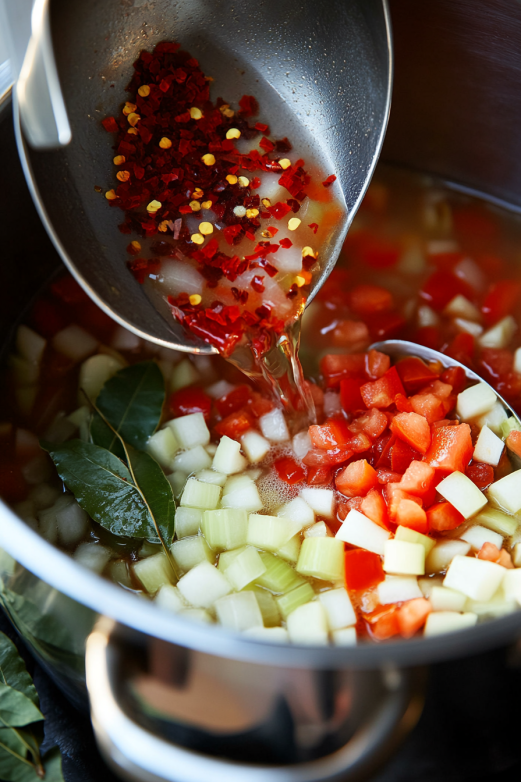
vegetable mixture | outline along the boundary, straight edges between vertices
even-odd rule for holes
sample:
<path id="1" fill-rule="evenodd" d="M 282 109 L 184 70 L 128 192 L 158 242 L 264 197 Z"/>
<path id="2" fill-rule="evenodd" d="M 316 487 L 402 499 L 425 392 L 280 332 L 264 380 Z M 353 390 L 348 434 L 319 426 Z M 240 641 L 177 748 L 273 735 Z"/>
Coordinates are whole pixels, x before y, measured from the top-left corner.
<path id="1" fill-rule="evenodd" d="M 393 364 L 387 355 L 369 348 L 372 340 L 399 336 L 436 347 L 482 374 L 518 411 L 521 403 L 521 352 L 516 308 L 521 289 L 516 264 L 520 230 L 516 218 L 412 176 L 390 171 L 372 185 L 347 240 L 339 264 L 305 315 L 302 355 L 319 422 L 294 432 L 283 411 L 223 358 L 186 357 L 141 341 L 103 315 L 69 276 L 55 279 L 34 305 L 17 334 L 2 386 L 9 417 L 1 427 L 0 493 L 29 524 L 84 565 L 173 612 L 265 640 L 296 643 L 348 645 L 453 631 L 516 610 L 521 602 L 521 472 L 514 469 L 521 452 L 521 427 L 486 384 L 468 382 L 462 367 L 448 368 L 410 356 Z"/>

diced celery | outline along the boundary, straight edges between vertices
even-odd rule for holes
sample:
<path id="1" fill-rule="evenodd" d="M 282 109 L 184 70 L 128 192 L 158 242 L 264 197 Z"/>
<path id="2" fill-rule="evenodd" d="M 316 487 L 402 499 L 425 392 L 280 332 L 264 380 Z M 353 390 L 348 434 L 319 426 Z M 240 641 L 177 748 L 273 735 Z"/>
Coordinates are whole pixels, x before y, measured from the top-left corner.
<path id="1" fill-rule="evenodd" d="M 179 539 L 195 535 L 197 535 L 201 527 L 202 521 L 202 512 L 200 509 L 187 507 L 177 507 L 175 515 L 175 530 L 177 538 Z"/>
<path id="2" fill-rule="evenodd" d="M 344 543 L 337 538 L 319 537 L 305 538 L 302 545 L 296 569 L 300 574 L 328 581 L 339 581 L 344 579 Z"/>
<path id="3" fill-rule="evenodd" d="M 237 556 L 247 549 L 247 546 L 241 546 L 239 548 L 227 551 L 224 551 L 219 554 L 218 567 L 219 570 L 224 573 Z"/>
<path id="4" fill-rule="evenodd" d="M 172 392 L 193 384 L 200 380 L 200 376 L 195 366 L 191 363 L 189 359 L 185 358 L 176 366 L 171 377 L 170 390 Z"/>
<path id="5" fill-rule="evenodd" d="M 284 593 L 305 582 L 288 563 L 272 554 L 265 552 L 260 552 L 260 556 L 263 562 L 266 567 L 266 571 L 256 580 L 256 584 L 266 588 L 276 593 Z"/>
<path id="6" fill-rule="evenodd" d="M 132 568 L 135 575 L 149 594 L 155 594 L 162 585 L 167 584 L 173 584 L 175 580 L 174 574 L 171 565 L 163 551 L 159 553 L 137 562 L 133 564 Z"/>
<path id="7" fill-rule="evenodd" d="M 514 416 L 510 416 L 507 420 L 502 422 L 500 428 L 501 434 L 505 440 L 512 431 L 521 431 L 521 424 Z"/>
<path id="8" fill-rule="evenodd" d="M 263 621 L 265 627 L 275 627 L 280 625 L 281 620 L 279 608 L 273 595 L 268 591 L 259 587 L 249 584 L 242 591 L 252 591 L 255 595 L 262 615 Z"/>
<path id="9" fill-rule="evenodd" d="M 278 549 L 276 553 L 281 557 L 292 563 L 297 563 L 300 552 L 302 541 L 301 533 L 298 534 L 292 537 L 285 545 Z"/>
<path id="10" fill-rule="evenodd" d="M 277 597 L 276 601 L 283 618 L 285 619 L 297 608 L 302 605 L 311 601 L 314 597 L 315 593 L 312 587 L 308 582 L 304 582 L 290 591 Z"/>
<path id="11" fill-rule="evenodd" d="M 239 632 L 255 627 L 263 627 L 263 620 L 261 611 L 254 592 L 249 591 L 246 591 L 222 597 L 215 602 L 215 608 L 220 624 L 232 630 Z"/>
<path id="12" fill-rule="evenodd" d="M 186 483 L 179 505 L 197 508 L 204 510 L 213 510 L 217 508 L 220 499 L 221 489 L 219 486 L 202 482 L 194 478 L 190 478 Z"/>
<path id="13" fill-rule="evenodd" d="M 170 430 L 181 448 L 186 449 L 191 449 L 200 445 L 205 447 L 210 441 L 210 433 L 202 413 L 194 413 L 187 415 L 172 419 L 166 423 L 165 429 Z"/>
<path id="14" fill-rule="evenodd" d="M 171 551 L 177 565 L 182 573 L 187 572 L 201 562 L 207 561 L 213 564 L 215 561 L 215 553 L 211 551 L 204 537 L 197 535 L 196 536 L 183 538 L 174 542 L 171 547 Z"/>
<path id="15" fill-rule="evenodd" d="M 146 450 L 156 459 L 162 467 L 167 468 L 171 467 L 172 460 L 179 447 L 177 441 L 169 427 L 155 432 L 149 439 L 146 446 Z"/>
<path id="16" fill-rule="evenodd" d="M 222 473 L 218 473 L 212 469 L 201 469 L 195 476 L 198 480 L 204 482 L 217 485 L 222 487 L 226 482 L 228 476 Z M 208 452 L 209 445 L 204 449 Z"/>
<path id="17" fill-rule="evenodd" d="M 224 508 L 241 508 L 250 512 L 254 512 L 262 509 L 263 503 L 260 497 L 257 487 L 249 476 L 243 474 L 229 478 L 223 489 L 223 494 L 220 505 Z"/>
<path id="18" fill-rule="evenodd" d="M 225 435 L 221 438 L 214 456 L 212 465 L 214 470 L 229 475 L 235 474 L 246 469 L 248 463 L 244 456 L 240 453 L 240 443 L 230 438 Z"/>
<path id="19" fill-rule="evenodd" d="M 225 575 L 237 590 L 241 590 L 248 584 L 254 581 L 258 578 L 266 571 L 266 567 L 255 548 L 248 546 L 235 557 L 225 570 Z"/>
<path id="20" fill-rule="evenodd" d="M 427 556 L 435 545 L 436 541 L 433 539 L 425 535 L 403 526 L 399 526 L 396 530 L 395 535 L 395 539 L 413 543 L 419 543 L 425 547 L 425 556 Z"/>
<path id="21" fill-rule="evenodd" d="M 284 517 L 277 517 L 260 514 L 250 514 L 248 522 L 247 542 L 251 545 L 268 551 L 275 552 L 283 546 L 295 535 L 300 531 L 300 524 Z"/>
<path id="22" fill-rule="evenodd" d="M 216 551 L 223 551 L 237 548 L 247 543 L 248 517 L 246 511 L 238 509 L 221 509 L 208 511 L 203 514 L 202 529 L 209 546 Z"/>
<path id="23" fill-rule="evenodd" d="M 520 520 L 501 511 L 488 506 L 476 517 L 475 522 L 480 524 L 496 532 L 508 537 L 516 533 Z"/>

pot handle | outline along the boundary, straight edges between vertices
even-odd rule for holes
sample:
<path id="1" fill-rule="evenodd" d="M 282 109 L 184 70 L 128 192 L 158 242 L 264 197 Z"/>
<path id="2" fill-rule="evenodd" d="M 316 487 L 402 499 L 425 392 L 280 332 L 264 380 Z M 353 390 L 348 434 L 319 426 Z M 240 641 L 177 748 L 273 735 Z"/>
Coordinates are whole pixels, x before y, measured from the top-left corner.
<path id="1" fill-rule="evenodd" d="M 240 782 L 252 782 L 346 782 L 360 779 L 360 774 L 369 770 L 388 756 L 390 750 L 415 724 L 421 712 L 421 700 L 416 696 L 412 697 L 409 683 L 404 687 L 397 684 L 369 724 L 359 729 L 342 748 L 331 754 L 319 759 L 292 765 L 260 765 L 238 762 L 196 752 L 161 738 L 137 723 L 126 711 L 124 697 L 120 697 L 121 688 L 116 685 L 125 676 L 120 669 L 114 638 L 119 625 L 111 619 L 102 616 L 87 640 L 86 657 L 86 674 L 92 721 L 99 749 L 106 760 L 116 773 L 133 782 Z M 395 675 L 408 681 L 406 672 L 395 671 Z"/>
<path id="2" fill-rule="evenodd" d="M 49 0 L 35 0 L 31 15 L 31 35 L 16 86 L 16 96 L 24 132 L 31 146 L 41 149 L 61 147 L 69 143 L 72 135 L 61 89 L 54 56 L 49 15 Z"/>

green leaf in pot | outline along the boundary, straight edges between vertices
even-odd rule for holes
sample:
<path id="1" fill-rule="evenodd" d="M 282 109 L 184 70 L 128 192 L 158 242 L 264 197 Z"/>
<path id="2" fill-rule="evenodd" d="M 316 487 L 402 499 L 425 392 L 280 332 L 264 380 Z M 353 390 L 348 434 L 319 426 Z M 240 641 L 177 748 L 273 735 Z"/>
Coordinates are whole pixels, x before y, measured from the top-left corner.
<path id="1" fill-rule="evenodd" d="M 0 682 L 0 722 L 7 726 L 17 727 L 24 726 L 43 719 L 43 715 L 35 704 L 28 697 L 18 690 Z"/>
<path id="2" fill-rule="evenodd" d="M 143 362 L 122 369 L 105 383 L 96 401 L 96 406 L 109 423 L 125 442 L 139 450 L 143 450 L 149 437 L 153 434 L 160 422 L 165 396 L 165 389 L 163 376 L 156 362 Z M 91 435 L 94 443 L 120 455 L 124 454 L 118 438 L 98 413 L 94 412 L 91 428 Z"/>
<path id="3" fill-rule="evenodd" d="M 71 440 L 61 444 L 41 442 L 42 448 L 48 452 L 53 460 L 60 477 L 82 508 L 96 521 L 116 535 L 144 538 L 156 538 L 157 533 L 148 508 L 132 479 L 131 473 L 121 460 L 107 450 L 96 445 L 78 440 Z"/>
<path id="4" fill-rule="evenodd" d="M 155 522 L 157 530 L 157 537 L 168 546 L 172 543 L 175 523 L 175 502 L 172 487 L 160 466 L 148 453 L 137 450 L 127 445 L 126 449 L 130 467 L 132 471 L 135 483 L 139 488 Z"/>
<path id="5" fill-rule="evenodd" d="M 38 696 L 30 675 L 27 671 L 24 662 L 20 657 L 15 646 L 7 636 L 0 634 L 0 682 L 16 689 L 28 698 L 36 705 L 38 705 Z"/>

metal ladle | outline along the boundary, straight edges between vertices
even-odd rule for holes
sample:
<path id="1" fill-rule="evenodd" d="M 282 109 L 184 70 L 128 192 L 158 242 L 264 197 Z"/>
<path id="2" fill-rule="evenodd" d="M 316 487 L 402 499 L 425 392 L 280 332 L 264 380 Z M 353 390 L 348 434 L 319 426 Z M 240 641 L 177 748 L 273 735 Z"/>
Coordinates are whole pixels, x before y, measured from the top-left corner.
<path id="1" fill-rule="evenodd" d="M 234 104 L 244 94 L 255 95 L 275 137 L 287 136 L 301 157 L 318 159 L 324 172 L 337 174 L 333 189 L 345 213 L 320 250 L 324 264 L 310 296 L 310 301 L 333 267 L 350 224 L 369 183 L 380 152 L 389 113 L 392 77 L 392 53 L 387 0 L 332 0 L 322 4 L 311 0 L 271 0 L 233 5 L 229 0 L 163 0 L 122 4 L 120 0 L 35 0 L 32 16 L 31 38 L 16 89 L 15 110 L 18 146 L 28 184 L 44 225 L 68 268 L 91 297 L 111 317 L 141 337 L 166 347 L 192 353 L 215 353 L 215 349 L 186 333 L 172 318 L 160 314 L 125 267 L 127 237 L 118 231 L 122 213 L 108 207 L 104 197 L 94 188 L 110 189 L 113 138 L 102 129 L 101 119 L 119 111 L 132 70 L 132 64 L 143 48 L 150 50 L 161 40 L 177 40 L 200 61 L 203 70 L 214 78 L 214 97 L 221 95 Z M 17 4 L 5 3 L 7 11 Z"/>

